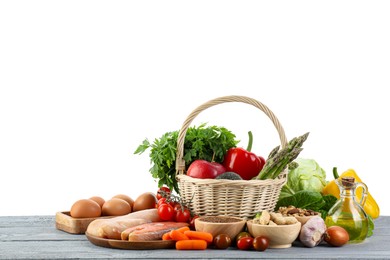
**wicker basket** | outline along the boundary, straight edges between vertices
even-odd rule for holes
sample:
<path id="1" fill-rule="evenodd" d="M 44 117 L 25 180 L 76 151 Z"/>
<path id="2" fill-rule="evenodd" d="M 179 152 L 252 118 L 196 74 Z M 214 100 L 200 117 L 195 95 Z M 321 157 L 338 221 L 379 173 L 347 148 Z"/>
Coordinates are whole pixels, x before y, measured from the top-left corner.
<path id="1" fill-rule="evenodd" d="M 260 102 L 251 98 L 243 96 L 226 96 L 211 100 L 197 107 L 187 118 L 184 122 L 179 132 L 177 147 L 176 166 L 176 174 L 181 198 L 186 201 L 193 200 L 190 204 L 190 208 L 193 213 L 199 215 L 224 215 L 241 217 L 247 219 L 252 217 L 258 212 L 264 210 L 274 211 L 282 186 L 287 182 L 287 170 L 281 173 L 277 179 L 259 180 L 233 180 L 199 179 L 190 177 L 185 174 L 185 162 L 183 158 L 185 136 L 188 128 L 195 117 L 204 110 L 215 105 L 231 102 L 240 102 L 252 105 L 264 112 L 272 121 L 278 132 L 282 148 L 287 145 L 287 140 L 282 126 L 279 121 L 270 109 Z"/>

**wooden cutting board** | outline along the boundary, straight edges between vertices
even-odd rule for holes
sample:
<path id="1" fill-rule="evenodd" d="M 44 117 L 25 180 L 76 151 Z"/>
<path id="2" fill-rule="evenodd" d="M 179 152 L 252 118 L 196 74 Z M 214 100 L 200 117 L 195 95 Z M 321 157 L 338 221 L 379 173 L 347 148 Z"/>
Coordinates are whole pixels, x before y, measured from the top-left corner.
<path id="1" fill-rule="evenodd" d="M 89 218 L 74 218 L 70 216 L 70 212 L 69 211 L 65 211 L 63 212 L 57 212 L 55 217 L 56 227 L 57 229 L 73 234 L 84 234 L 87 229 L 88 226 L 93 220 L 103 218 L 111 218 L 112 216 L 101 217 Z"/>
<path id="2" fill-rule="evenodd" d="M 120 249 L 137 250 L 165 249 L 174 248 L 175 246 L 176 241 L 172 240 L 168 240 L 164 241 L 164 240 L 142 241 L 135 242 L 135 241 L 120 240 L 110 239 L 101 238 L 93 236 L 87 233 L 85 233 L 86 236 L 91 243 L 95 245 L 103 247 Z"/>

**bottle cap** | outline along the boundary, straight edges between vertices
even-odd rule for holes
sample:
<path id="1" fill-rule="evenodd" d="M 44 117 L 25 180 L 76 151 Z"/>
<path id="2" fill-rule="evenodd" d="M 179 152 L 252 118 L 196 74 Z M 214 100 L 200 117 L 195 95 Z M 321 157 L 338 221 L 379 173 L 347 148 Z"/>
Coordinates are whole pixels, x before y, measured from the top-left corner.
<path id="1" fill-rule="evenodd" d="M 342 177 L 341 182 L 342 180 L 342 185 L 346 187 L 350 187 L 354 186 L 355 178 L 353 177 Z"/>

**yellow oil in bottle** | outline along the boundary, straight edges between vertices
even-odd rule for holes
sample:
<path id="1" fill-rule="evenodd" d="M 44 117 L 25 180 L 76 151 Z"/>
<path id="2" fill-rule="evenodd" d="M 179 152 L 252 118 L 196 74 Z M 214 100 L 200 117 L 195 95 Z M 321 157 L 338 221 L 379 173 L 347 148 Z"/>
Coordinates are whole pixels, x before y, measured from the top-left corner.
<path id="1" fill-rule="evenodd" d="M 335 226 L 339 226 L 344 228 L 348 232 L 349 236 L 349 243 L 358 243 L 362 242 L 366 239 L 368 232 L 368 221 L 367 214 L 364 212 L 363 207 L 365 201 L 367 188 L 364 183 L 356 183 L 353 177 L 345 177 L 341 180 L 336 182 L 340 189 L 340 198 L 335 204 L 329 211 L 325 221 L 326 227 Z M 355 196 L 355 189 L 359 186 L 363 187 L 364 195 L 362 201 L 357 202 Z"/>
<path id="2" fill-rule="evenodd" d="M 368 230 L 368 221 L 366 220 L 353 220 L 355 219 L 349 217 L 345 218 L 338 218 L 334 220 L 331 216 L 327 216 L 325 222 L 327 226 L 327 227 L 334 226 L 334 225 L 343 227 L 348 232 L 350 237 L 349 242 L 350 243 L 359 243 L 364 241 L 367 236 Z"/>

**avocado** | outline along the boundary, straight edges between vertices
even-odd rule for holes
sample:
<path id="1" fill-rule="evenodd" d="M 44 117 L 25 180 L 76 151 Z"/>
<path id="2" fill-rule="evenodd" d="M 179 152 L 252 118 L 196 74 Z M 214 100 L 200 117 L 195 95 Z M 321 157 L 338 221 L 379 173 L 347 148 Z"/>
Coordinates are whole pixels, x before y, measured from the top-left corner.
<path id="1" fill-rule="evenodd" d="M 223 173 L 217 176 L 216 179 L 221 179 L 238 180 L 242 180 L 241 176 L 234 172 L 226 172 L 224 173 Z"/>

